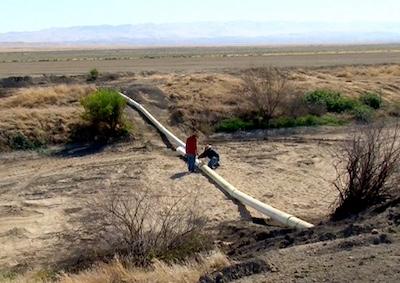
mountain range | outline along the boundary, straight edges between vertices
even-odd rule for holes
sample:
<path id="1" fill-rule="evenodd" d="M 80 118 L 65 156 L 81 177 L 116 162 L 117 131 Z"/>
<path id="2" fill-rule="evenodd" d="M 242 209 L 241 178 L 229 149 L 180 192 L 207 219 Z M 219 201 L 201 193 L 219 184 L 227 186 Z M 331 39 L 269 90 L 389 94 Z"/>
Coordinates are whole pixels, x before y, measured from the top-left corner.
<path id="1" fill-rule="evenodd" d="M 114 26 L 108 25 L 68 27 L 64 28 L 53 28 L 37 31 L 0 33 L 0 43 L 36 43 L 79 44 L 142 45 L 152 46 L 169 45 L 223 45 L 272 44 L 350 44 L 373 43 L 400 43 L 400 23 L 367 23 L 363 22 L 351 23 L 291 22 L 264 22 L 236 21 L 234 22 L 203 22 L 181 23 L 153 24 L 124 25 Z"/>

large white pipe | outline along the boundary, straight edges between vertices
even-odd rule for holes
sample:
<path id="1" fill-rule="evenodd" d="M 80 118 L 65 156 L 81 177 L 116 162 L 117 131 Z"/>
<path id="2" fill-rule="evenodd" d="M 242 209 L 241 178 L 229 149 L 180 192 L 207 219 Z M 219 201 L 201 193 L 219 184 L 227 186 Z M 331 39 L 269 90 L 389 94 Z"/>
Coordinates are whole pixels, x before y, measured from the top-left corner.
<path id="1" fill-rule="evenodd" d="M 196 157 L 196 164 L 202 171 L 219 185 L 232 197 L 236 199 L 245 205 L 247 205 L 266 215 L 272 219 L 289 227 L 298 228 L 300 229 L 313 227 L 314 225 L 289 214 L 279 210 L 256 199 L 238 190 L 219 175 L 213 170 L 201 162 Z M 157 128 L 161 132 L 172 142 L 174 142 L 177 146 L 176 151 L 185 157 L 185 143 L 176 137 L 149 113 L 143 106 L 132 99 L 121 93 L 120 93 L 127 101 L 128 105 L 134 107 L 150 120 Z"/>

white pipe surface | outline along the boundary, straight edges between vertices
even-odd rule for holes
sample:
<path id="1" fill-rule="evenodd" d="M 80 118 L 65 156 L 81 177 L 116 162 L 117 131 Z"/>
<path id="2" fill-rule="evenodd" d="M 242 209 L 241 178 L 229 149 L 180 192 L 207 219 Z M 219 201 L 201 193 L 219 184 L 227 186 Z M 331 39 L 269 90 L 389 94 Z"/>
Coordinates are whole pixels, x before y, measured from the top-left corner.
<path id="1" fill-rule="evenodd" d="M 236 199 L 245 205 L 247 205 L 266 215 L 272 219 L 289 227 L 298 228 L 300 229 L 313 227 L 314 225 L 289 214 L 279 210 L 256 199 L 238 190 L 219 175 L 213 170 L 201 162 L 196 157 L 196 164 L 202 171 L 219 185 L 232 197 Z M 186 155 L 185 148 L 186 144 L 174 135 L 152 116 L 143 106 L 132 99 L 121 93 L 120 93 L 122 97 L 124 97 L 129 105 L 135 108 L 148 118 L 157 128 L 161 132 L 171 141 L 173 141 L 177 146 L 176 151 L 184 156 Z"/>

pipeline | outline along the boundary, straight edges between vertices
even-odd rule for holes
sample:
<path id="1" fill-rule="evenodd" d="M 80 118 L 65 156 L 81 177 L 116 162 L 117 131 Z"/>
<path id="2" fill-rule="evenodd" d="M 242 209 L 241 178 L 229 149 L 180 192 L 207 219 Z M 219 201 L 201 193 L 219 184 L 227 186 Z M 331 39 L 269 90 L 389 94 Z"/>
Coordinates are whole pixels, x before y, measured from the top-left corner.
<path id="1" fill-rule="evenodd" d="M 238 190 L 213 170 L 201 162 L 196 157 L 196 164 L 200 170 L 213 180 L 227 192 L 230 196 L 243 204 L 253 208 L 258 211 L 276 221 L 288 227 L 300 229 L 309 228 L 313 227 L 314 225 L 289 214 L 279 210 L 256 199 Z M 129 105 L 139 111 L 152 122 L 154 126 L 169 139 L 169 141 L 177 145 L 176 151 L 183 156 L 185 156 L 185 143 L 179 139 L 166 128 L 158 121 L 140 104 L 132 99 L 121 93 L 119 94 L 124 97 Z"/>

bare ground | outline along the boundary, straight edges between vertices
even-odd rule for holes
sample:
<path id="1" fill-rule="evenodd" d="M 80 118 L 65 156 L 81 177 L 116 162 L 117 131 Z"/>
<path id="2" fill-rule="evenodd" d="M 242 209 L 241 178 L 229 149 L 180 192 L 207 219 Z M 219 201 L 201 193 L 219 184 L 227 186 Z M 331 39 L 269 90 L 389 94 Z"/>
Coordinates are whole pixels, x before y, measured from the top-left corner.
<path id="1" fill-rule="evenodd" d="M 361 228 L 350 226 L 358 219 L 345 223 L 324 223 L 306 233 L 253 224 L 252 221 L 261 222 L 262 215 L 233 201 L 201 174 L 186 174 L 186 164 L 163 143 L 158 134 L 135 112 L 129 111 L 129 117 L 134 121 L 138 135 L 134 141 L 107 147 L 56 149 L 57 154 L 20 152 L 0 153 L 0 269 L 22 271 L 36 267 L 46 267 L 69 255 L 69 249 L 78 243 L 89 243 L 94 238 L 78 228 L 76 220 L 87 214 L 88 205 L 100 191 L 110 188 L 136 188 L 145 184 L 155 192 L 174 198 L 189 194 L 199 197 L 199 207 L 208 217 L 207 233 L 215 237 L 217 243 L 236 263 L 260 257 L 269 267 L 258 275 L 248 274 L 237 282 L 360 282 L 371 281 L 398 282 L 399 264 L 398 210 L 387 210 L 374 218 L 369 214 L 359 220 Z M 216 136 L 212 139 L 222 158 L 222 165 L 217 171 L 239 189 L 275 207 L 317 224 L 325 220 L 330 212 L 330 205 L 335 199 L 336 193 L 330 184 L 334 177 L 333 157 L 338 145 L 345 137 L 346 129 L 301 130 L 292 135 L 267 140 L 237 139 L 227 136 Z M 216 101 L 230 102 L 231 88 L 238 81 L 235 76 L 227 74 L 208 75 L 204 74 L 155 74 L 144 78 L 124 77 L 107 85 L 118 85 L 143 103 L 164 123 L 171 125 L 169 107 L 174 95 L 183 102 L 182 108 L 194 105 L 193 109 L 200 109 L 206 105 L 217 106 Z M 342 86 L 349 94 L 383 84 L 385 100 L 396 101 L 399 97 L 397 85 L 399 65 L 360 68 L 346 67 L 298 72 L 296 80 L 306 88 L 311 85 Z M 183 125 L 175 124 L 172 128 L 181 138 L 185 138 Z M 157 89 L 150 89 L 155 85 L 166 92 L 167 98 Z M 203 146 L 210 140 L 203 136 L 200 142 Z M 192 90 L 196 99 L 186 101 Z M 266 219 L 267 225 L 275 225 Z M 256 134 L 253 138 L 263 137 Z"/>
<path id="2" fill-rule="evenodd" d="M 49 157 L 23 153 L 2 154 L 1 176 L 0 227 L 1 248 L 0 267 L 30 266 L 38 264 L 49 264 L 54 258 L 54 249 L 60 238 L 72 232 L 76 233 L 73 218 L 84 210 L 87 202 L 94 198 L 99 191 L 109 188 L 134 188 L 139 184 L 145 184 L 157 193 L 171 197 L 179 197 L 190 193 L 199 197 L 199 206 L 209 219 L 209 228 L 215 228 L 219 222 L 244 220 L 251 221 L 251 217 L 264 217 L 235 203 L 201 174 L 187 174 L 186 165 L 175 153 L 158 145 L 147 142 L 145 146 L 141 144 L 124 145 L 106 149 L 97 153 L 80 156 L 79 152 L 57 157 Z M 327 216 L 329 212 L 329 204 L 334 200 L 335 192 L 329 188 L 329 181 L 332 177 L 331 156 L 327 145 L 316 146 L 312 143 L 283 142 L 264 142 L 236 142 L 217 145 L 223 158 L 219 173 L 243 191 L 269 204 L 310 221 L 316 221 Z M 58 254 L 62 253 L 62 247 L 58 247 Z"/>

